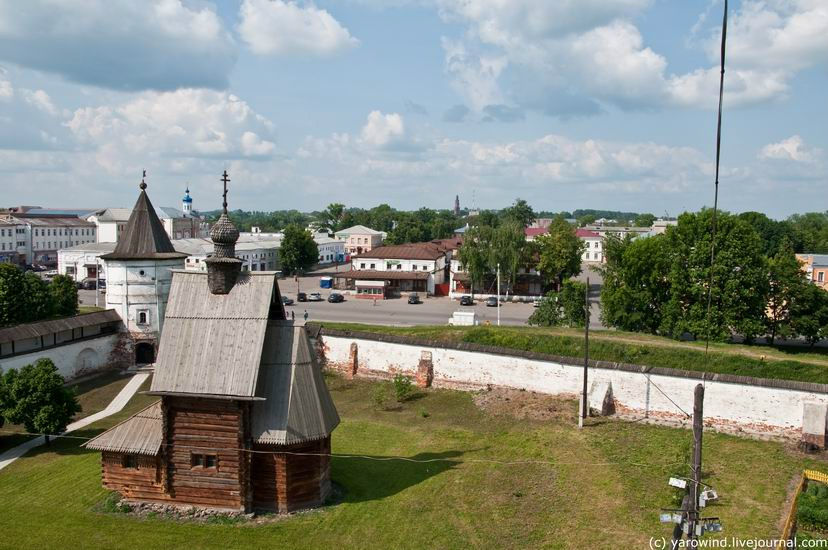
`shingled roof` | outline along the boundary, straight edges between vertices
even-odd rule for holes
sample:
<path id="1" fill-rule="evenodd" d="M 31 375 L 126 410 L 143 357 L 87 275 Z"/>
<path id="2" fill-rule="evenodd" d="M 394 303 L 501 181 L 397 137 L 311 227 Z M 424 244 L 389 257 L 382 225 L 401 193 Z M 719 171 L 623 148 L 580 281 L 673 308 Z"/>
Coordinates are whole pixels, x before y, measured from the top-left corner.
<path id="1" fill-rule="evenodd" d="M 171 242 L 146 193 L 146 185 L 142 182 L 140 195 L 133 209 L 123 233 L 119 239 L 115 249 L 112 253 L 100 257 L 105 260 L 121 260 L 152 259 L 156 260 L 185 258 L 187 255 L 176 251 Z"/>
<path id="2" fill-rule="evenodd" d="M 82 445 L 88 449 L 124 453 L 130 453 L 154 456 L 158 454 L 162 443 L 162 418 L 160 401 L 157 401 L 146 408 L 87 442 Z"/>

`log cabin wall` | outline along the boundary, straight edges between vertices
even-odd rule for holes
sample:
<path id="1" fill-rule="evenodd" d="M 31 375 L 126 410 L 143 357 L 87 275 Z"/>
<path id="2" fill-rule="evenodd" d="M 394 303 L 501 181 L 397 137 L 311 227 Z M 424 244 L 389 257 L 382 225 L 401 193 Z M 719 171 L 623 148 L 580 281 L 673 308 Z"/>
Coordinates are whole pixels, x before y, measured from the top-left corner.
<path id="1" fill-rule="evenodd" d="M 136 500 L 167 501 L 168 499 L 164 492 L 161 475 L 160 461 L 159 457 L 142 455 L 131 455 L 104 451 L 102 455 L 102 474 L 103 486 L 108 489 L 119 492 L 124 498 Z"/>
<path id="2" fill-rule="evenodd" d="M 245 433 L 246 405 L 235 401 L 164 396 L 166 425 L 167 462 L 170 496 L 177 503 L 236 510 L 246 510 L 246 493 L 243 487 L 246 473 Z M 215 457 L 216 463 L 215 468 L 201 462 L 207 457 Z M 195 455 L 202 455 L 201 461 Z"/>
<path id="3" fill-rule="evenodd" d="M 268 445 L 255 445 L 254 450 L 263 452 L 253 453 L 252 474 L 253 503 L 254 509 L 274 511 L 284 513 L 321 505 L 328 498 L 331 489 L 330 474 L 330 436 L 324 439 L 290 446 Z M 291 453 L 311 453 L 307 455 L 293 454 L 283 454 L 284 450 Z"/>

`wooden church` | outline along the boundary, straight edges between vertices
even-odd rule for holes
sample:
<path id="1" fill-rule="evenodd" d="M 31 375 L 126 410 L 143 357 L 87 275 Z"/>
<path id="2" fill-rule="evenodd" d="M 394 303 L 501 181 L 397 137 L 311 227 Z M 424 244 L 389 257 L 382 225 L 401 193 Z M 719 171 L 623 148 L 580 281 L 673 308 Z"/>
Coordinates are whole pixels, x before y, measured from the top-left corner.
<path id="1" fill-rule="evenodd" d="M 323 504 L 330 492 L 330 434 L 340 421 L 304 327 L 286 319 L 275 272 L 243 272 L 234 251 L 239 234 L 227 215 L 227 176 L 225 171 L 224 212 L 210 231 L 215 253 L 206 259 L 207 272 L 174 271 L 150 394 L 160 396 L 160 400 L 86 443 L 87 448 L 102 451 L 103 486 L 120 493 L 128 500 L 187 505 L 248 512 L 255 510 L 287 512 Z"/>

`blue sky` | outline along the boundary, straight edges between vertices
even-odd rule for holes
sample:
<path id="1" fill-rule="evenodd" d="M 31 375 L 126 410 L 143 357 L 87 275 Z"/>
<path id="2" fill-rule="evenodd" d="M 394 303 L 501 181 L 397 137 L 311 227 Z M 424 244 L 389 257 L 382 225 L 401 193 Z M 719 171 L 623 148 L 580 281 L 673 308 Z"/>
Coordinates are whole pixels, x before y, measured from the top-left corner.
<path id="1" fill-rule="evenodd" d="M 142 169 L 147 169 L 150 194 L 156 205 L 176 205 L 188 183 L 199 209 L 213 209 L 220 205 L 219 174 L 227 168 L 231 176 L 231 208 L 318 210 L 333 201 L 366 208 L 384 202 L 399 208 L 451 207 L 455 193 L 467 207 L 501 208 L 521 196 L 538 210 L 613 209 L 675 213 L 712 204 L 721 1 L 611 0 L 225 0 L 0 0 L 0 166 L 4 205 L 29 204 L 70 207 L 131 206 Z M 762 210 L 775 217 L 824 208 L 828 181 L 828 5 L 822 0 L 745 0 L 730 2 L 720 205 L 729 211 Z"/>

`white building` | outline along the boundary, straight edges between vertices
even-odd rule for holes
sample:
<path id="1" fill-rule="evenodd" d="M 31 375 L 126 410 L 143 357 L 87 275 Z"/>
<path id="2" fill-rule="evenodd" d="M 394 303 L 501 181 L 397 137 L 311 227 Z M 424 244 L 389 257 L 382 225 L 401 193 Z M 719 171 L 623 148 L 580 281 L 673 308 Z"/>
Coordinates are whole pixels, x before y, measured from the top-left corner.
<path id="1" fill-rule="evenodd" d="M 0 263 L 10 263 L 18 265 L 25 262 L 26 244 L 26 230 L 25 226 L 10 219 L 6 220 L 0 219 Z"/>
<path id="2" fill-rule="evenodd" d="M 604 261 L 603 248 L 603 237 L 597 232 L 581 228 L 576 230 L 576 234 L 581 241 L 585 243 L 585 248 L 582 254 L 582 261 L 590 263 L 601 263 Z"/>
<path id="3" fill-rule="evenodd" d="M 241 267 L 242 271 L 276 271 L 280 270 L 279 257 L 279 247 L 282 241 L 270 240 L 243 240 L 241 236 L 235 247 L 236 257 L 243 262 Z M 186 239 L 171 241 L 177 251 L 188 253 L 188 257 L 185 264 L 186 270 L 206 271 L 207 267 L 204 261 L 209 255 L 213 254 L 214 248 L 213 242 L 209 239 Z"/>
<path id="4" fill-rule="evenodd" d="M 318 264 L 324 264 L 344 262 L 345 257 L 345 242 L 341 240 L 332 238 L 324 234 L 318 234 L 313 236 L 318 248 L 319 257 Z"/>
<path id="5" fill-rule="evenodd" d="M 100 256 L 106 264 L 107 291 L 106 296 L 106 308 L 118 311 L 134 347 L 135 363 L 153 363 L 155 358 L 174 269 L 184 268 L 186 255 L 175 250 L 145 191 L 147 185 L 142 181 L 140 194 L 121 238 L 112 252 Z"/>
<path id="6" fill-rule="evenodd" d="M 6 220 L 18 225 L 15 229 L 15 242 L 18 253 L 22 257 L 22 263 L 28 264 L 57 265 L 59 249 L 76 245 L 96 242 L 96 228 L 95 224 L 76 217 L 50 216 L 29 217 L 28 213 L 12 217 Z"/>
<path id="7" fill-rule="evenodd" d="M 106 242 L 117 243 L 126 226 L 132 211 L 126 208 L 108 208 L 106 209 L 97 211 L 86 218 L 86 220 L 96 224 L 97 230 L 97 242 L 104 243 Z"/>

